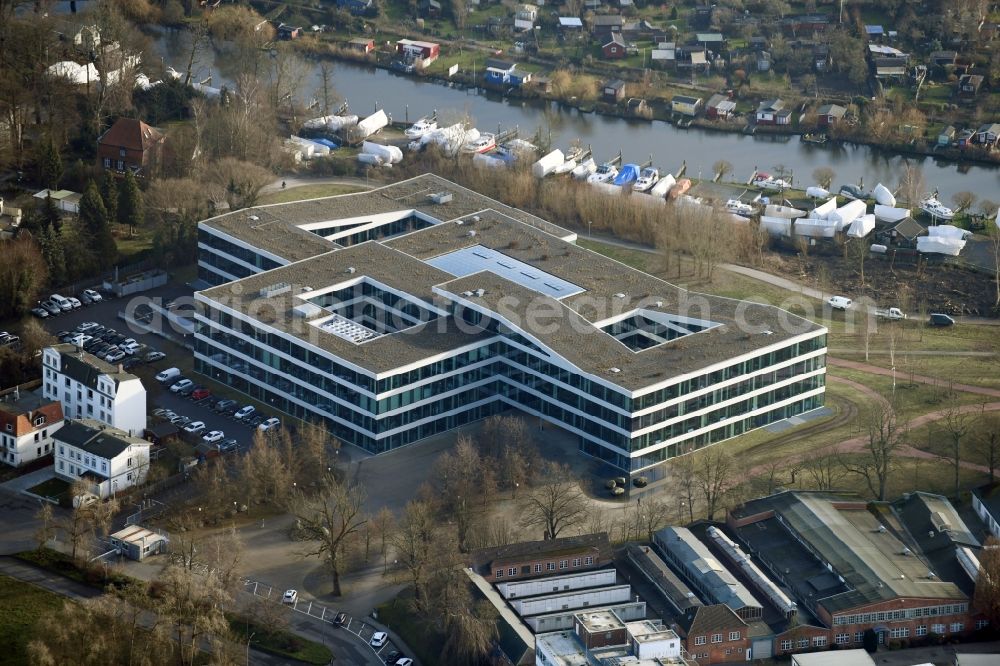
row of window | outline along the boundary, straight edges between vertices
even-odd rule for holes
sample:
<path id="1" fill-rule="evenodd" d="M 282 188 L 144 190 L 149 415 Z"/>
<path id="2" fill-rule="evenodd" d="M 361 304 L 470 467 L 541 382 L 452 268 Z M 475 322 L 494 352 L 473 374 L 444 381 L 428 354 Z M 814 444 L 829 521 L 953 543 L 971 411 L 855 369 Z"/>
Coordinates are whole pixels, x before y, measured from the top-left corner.
<path id="1" fill-rule="evenodd" d="M 284 265 L 249 249 L 232 243 L 199 227 L 198 234 L 198 244 L 223 252 L 261 270 L 255 272 L 260 272 L 273 269 Z M 203 250 L 199 254 L 199 260 L 212 264 L 213 260 L 225 260 L 214 252 Z M 242 271 L 248 270 L 241 266 Z"/>
<path id="2" fill-rule="evenodd" d="M 949 633 L 962 633 L 965 628 L 963 622 L 955 622 L 948 625 L 941 623 L 929 625 L 920 625 L 915 628 L 914 635 L 918 637 L 925 637 L 929 633 L 937 635 L 945 635 Z M 863 643 L 864 631 L 853 632 L 853 641 L 851 633 L 837 633 L 834 642 L 838 645 L 858 644 Z M 789 651 L 793 649 L 804 649 L 810 647 L 810 638 L 801 638 L 796 641 L 784 638 L 780 643 L 780 651 Z M 910 637 L 910 628 L 906 626 L 889 628 L 888 634 L 891 639 L 901 639 Z M 827 636 L 814 636 L 811 642 L 812 647 L 825 647 L 827 643 Z M 989 625 L 987 620 L 977 620 L 976 627 L 979 631 Z"/>
<path id="3" fill-rule="evenodd" d="M 715 633 L 711 635 L 711 643 L 715 644 L 723 642 L 724 633 Z M 736 641 L 741 640 L 742 634 L 738 631 L 728 633 L 728 641 Z M 705 645 L 707 641 L 707 637 L 703 635 L 695 636 L 694 643 L 696 645 Z"/>
<path id="4" fill-rule="evenodd" d="M 594 560 L 592 556 L 587 556 L 582 558 L 564 559 L 558 562 L 558 569 L 563 570 L 572 567 L 588 566 L 593 565 Z M 519 574 L 524 575 L 528 574 L 528 567 L 526 566 L 521 569 L 517 567 L 510 567 L 506 569 L 506 576 L 510 577 L 514 577 Z M 556 571 L 557 565 L 556 561 L 548 561 L 544 566 L 546 571 Z M 534 563 L 533 568 L 533 573 L 538 574 L 543 572 L 543 563 Z M 500 579 L 505 577 L 505 569 L 499 568 L 495 570 L 495 578 Z"/>
<path id="5" fill-rule="evenodd" d="M 963 614 L 968 611 L 968 603 L 958 603 L 935 606 L 913 608 L 891 611 L 884 611 L 860 614 L 834 616 L 834 625 L 872 624 L 878 622 L 939 616 Z"/>

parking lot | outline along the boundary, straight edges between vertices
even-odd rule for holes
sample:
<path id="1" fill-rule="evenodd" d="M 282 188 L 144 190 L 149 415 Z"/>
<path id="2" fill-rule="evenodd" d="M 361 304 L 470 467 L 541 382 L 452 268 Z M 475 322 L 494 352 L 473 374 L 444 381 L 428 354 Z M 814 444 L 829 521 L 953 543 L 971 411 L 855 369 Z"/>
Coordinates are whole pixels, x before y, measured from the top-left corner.
<path id="1" fill-rule="evenodd" d="M 139 318 L 150 311 L 150 304 L 165 306 L 170 303 L 178 303 L 173 307 L 182 309 L 190 302 L 191 290 L 182 285 L 168 284 L 161 288 L 139 295 L 119 299 L 106 294 L 101 302 L 88 305 L 41 320 L 42 326 L 51 333 L 70 332 L 84 322 L 95 322 L 106 329 L 114 329 L 124 336 L 134 339 L 143 346 L 134 357 L 143 357 L 152 350 L 165 353 L 164 359 L 128 367 L 128 371 L 140 377 L 147 391 L 147 409 L 150 414 L 159 407 L 169 410 L 184 418 L 177 425 L 182 428 L 186 423 L 201 421 L 206 426 L 200 435 L 185 435 L 185 439 L 193 443 L 199 443 L 203 434 L 215 430 L 223 431 L 226 439 L 234 438 L 241 450 L 250 445 L 256 424 L 268 417 L 281 415 L 258 411 L 252 419 L 245 421 L 235 419 L 231 413 L 249 403 L 243 396 L 192 372 L 192 351 L 185 346 L 184 332 L 180 330 L 168 330 L 174 340 L 170 340 L 130 324 L 118 316 L 120 312 L 127 312 Z M 197 386 L 204 386 L 211 391 L 211 397 L 196 399 L 169 391 L 169 385 L 186 376 Z M 157 373 L 172 366 L 181 369 L 182 374 L 171 382 L 162 384 L 153 379 Z M 229 414 L 216 412 L 213 408 L 223 398 L 235 399 L 237 403 Z"/>

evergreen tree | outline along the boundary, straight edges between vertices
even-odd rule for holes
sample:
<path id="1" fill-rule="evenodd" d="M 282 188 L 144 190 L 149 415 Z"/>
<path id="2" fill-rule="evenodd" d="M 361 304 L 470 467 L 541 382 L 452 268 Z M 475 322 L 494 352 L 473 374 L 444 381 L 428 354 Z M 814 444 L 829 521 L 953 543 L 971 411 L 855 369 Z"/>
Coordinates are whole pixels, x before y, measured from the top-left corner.
<path id="1" fill-rule="evenodd" d="M 62 224 L 61 214 L 51 196 L 47 196 L 43 201 L 41 212 L 41 227 L 51 227 L 57 233 L 61 230 Z"/>
<path id="2" fill-rule="evenodd" d="M 63 174 L 63 169 L 62 160 L 57 148 L 49 139 L 41 147 L 41 151 L 39 155 L 39 173 L 45 187 L 51 190 L 57 190 Z"/>
<path id="3" fill-rule="evenodd" d="M 65 250 L 61 233 L 51 226 L 47 226 L 43 229 L 38 240 L 42 255 L 45 260 L 48 270 L 50 282 L 53 286 L 64 284 L 67 280 Z"/>
<path id="4" fill-rule="evenodd" d="M 130 171 L 126 171 L 125 178 L 121 181 L 118 200 L 118 222 L 123 225 L 127 225 L 134 232 L 136 227 L 142 226 L 144 219 L 144 211 L 141 192 L 133 175 Z"/>
<path id="5" fill-rule="evenodd" d="M 101 183 L 101 195 L 107 212 L 109 223 L 118 220 L 119 212 L 119 194 L 118 190 L 119 186 L 115 178 L 110 172 L 106 172 L 104 178 Z"/>
<path id="6" fill-rule="evenodd" d="M 90 181 L 81 200 L 79 217 L 91 249 L 101 269 L 105 269 L 114 264 L 117 256 L 117 250 L 111 231 L 107 212 L 97 186 L 94 182 Z"/>

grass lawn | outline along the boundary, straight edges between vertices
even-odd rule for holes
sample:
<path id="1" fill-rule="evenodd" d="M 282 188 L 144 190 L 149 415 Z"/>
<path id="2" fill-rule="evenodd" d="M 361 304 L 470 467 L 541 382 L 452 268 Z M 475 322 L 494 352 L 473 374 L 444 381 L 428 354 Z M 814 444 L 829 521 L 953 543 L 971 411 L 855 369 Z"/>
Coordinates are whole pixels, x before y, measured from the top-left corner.
<path id="1" fill-rule="evenodd" d="M 120 256 L 123 262 L 128 263 L 135 261 L 138 255 L 152 248 L 153 242 L 153 231 L 147 227 L 137 229 L 136 235 L 127 235 L 127 229 L 123 228 L 123 235 L 116 237 L 116 245 Z"/>
<path id="2" fill-rule="evenodd" d="M 61 608 L 64 602 L 63 598 L 51 592 L 5 576 L 0 576 L 0 653 L 4 664 L 13 665 L 28 664 L 27 644 L 36 637 L 35 626 L 40 618 Z"/>
<path id="3" fill-rule="evenodd" d="M 68 493 L 70 489 L 70 484 L 62 479 L 54 478 L 45 481 L 27 490 L 29 492 L 42 497 L 56 498 L 61 501 Z"/>
<path id="4" fill-rule="evenodd" d="M 251 621 L 246 618 L 234 615 L 227 615 L 230 626 L 240 644 L 246 645 L 246 639 L 252 635 L 252 646 L 265 652 L 304 663 L 321 665 L 330 663 L 333 658 L 331 651 L 325 646 L 287 631 L 275 630 L 262 626 Z"/>
<path id="5" fill-rule="evenodd" d="M 421 622 L 418 616 L 412 612 L 409 601 L 412 596 L 412 590 L 408 588 L 393 599 L 377 607 L 379 621 L 394 630 L 413 651 L 418 659 L 425 664 L 438 663 L 444 642 L 444 638 L 440 633 L 430 630 L 425 623 Z"/>
<path id="6" fill-rule="evenodd" d="M 272 204 L 353 193 L 358 192 L 364 189 L 356 186 L 339 184 L 318 184 L 316 185 L 304 185 L 266 194 L 260 197 L 259 204 Z"/>

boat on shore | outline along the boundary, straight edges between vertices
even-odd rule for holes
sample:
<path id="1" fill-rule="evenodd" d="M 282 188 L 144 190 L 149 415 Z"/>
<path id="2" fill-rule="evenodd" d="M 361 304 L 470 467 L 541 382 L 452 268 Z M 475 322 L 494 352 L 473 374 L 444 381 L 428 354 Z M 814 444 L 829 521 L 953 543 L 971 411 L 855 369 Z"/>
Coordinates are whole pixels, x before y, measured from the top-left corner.
<path id="1" fill-rule="evenodd" d="M 899 222 L 910 215 L 909 209 L 876 204 L 874 207 L 874 214 L 877 220 L 884 222 L 891 223 Z"/>
<path id="2" fill-rule="evenodd" d="M 618 169 L 612 163 L 603 163 L 597 167 L 596 171 L 588 177 L 588 183 L 606 183 L 615 179 L 618 175 Z"/>
<path id="3" fill-rule="evenodd" d="M 496 137 L 493 133 L 485 132 L 478 135 L 478 136 L 466 142 L 461 148 L 461 152 L 466 153 L 485 153 L 496 149 Z"/>
<path id="4" fill-rule="evenodd" d="M 828 141 L 828 136 L 824 133 L 807 133 L 800 136 L 802 142 L 815 145 L 825 145 Z"/>
<path id="5" fill-rule="evenodd" d="M 593 158 L 587 158 L 584 162 L 580 163 L 577 167 L 572 170 L 571 174 L 574 179 L 580 180 L 584 180 L 597 171 L 597 165 Z"/>
<path id="6" fill-rule="evenodd" d="M 657 168 L 653 167 L 644 167 L 640 173 L 633 187 L 633 190 L 639 192 L 645 192 L 654 186 L 659 179 L 659 172 Z"/>
<path id="7" fill-rule="evenodd" d="M 404 131 L 404 135 L 412 140 L 418 139 L 431 132 L 438 129 L 438 125 L 436 121 L 433 117 L 428 116 L 420 119 L 415 122 Z"/>
<path id="8" fill-rule="evenodd" d="M 933 218 L 937 219 L 950 220 L 954 218 L 954 211 L 946 206 L 937 199 L 935 195 L 931 195 L 921 200 L 919 208 Z"/>
<path id="9" fill-rule="evenodd" d="M 640 171 L 638 165 L 634 164 L 625 164 L 621 169 L 613 181 L 614 185 L 621 187 L 634 183 L 637 179 Z"/>
<path id="10" fill-rule="evenodd" d="M 752 205 L 741 201 L 737 199 L 728 199 L 725 205 L 725 209 L 729 212 L 740 216 L 747 217 L 753 215 L 753 209 Z"/>

